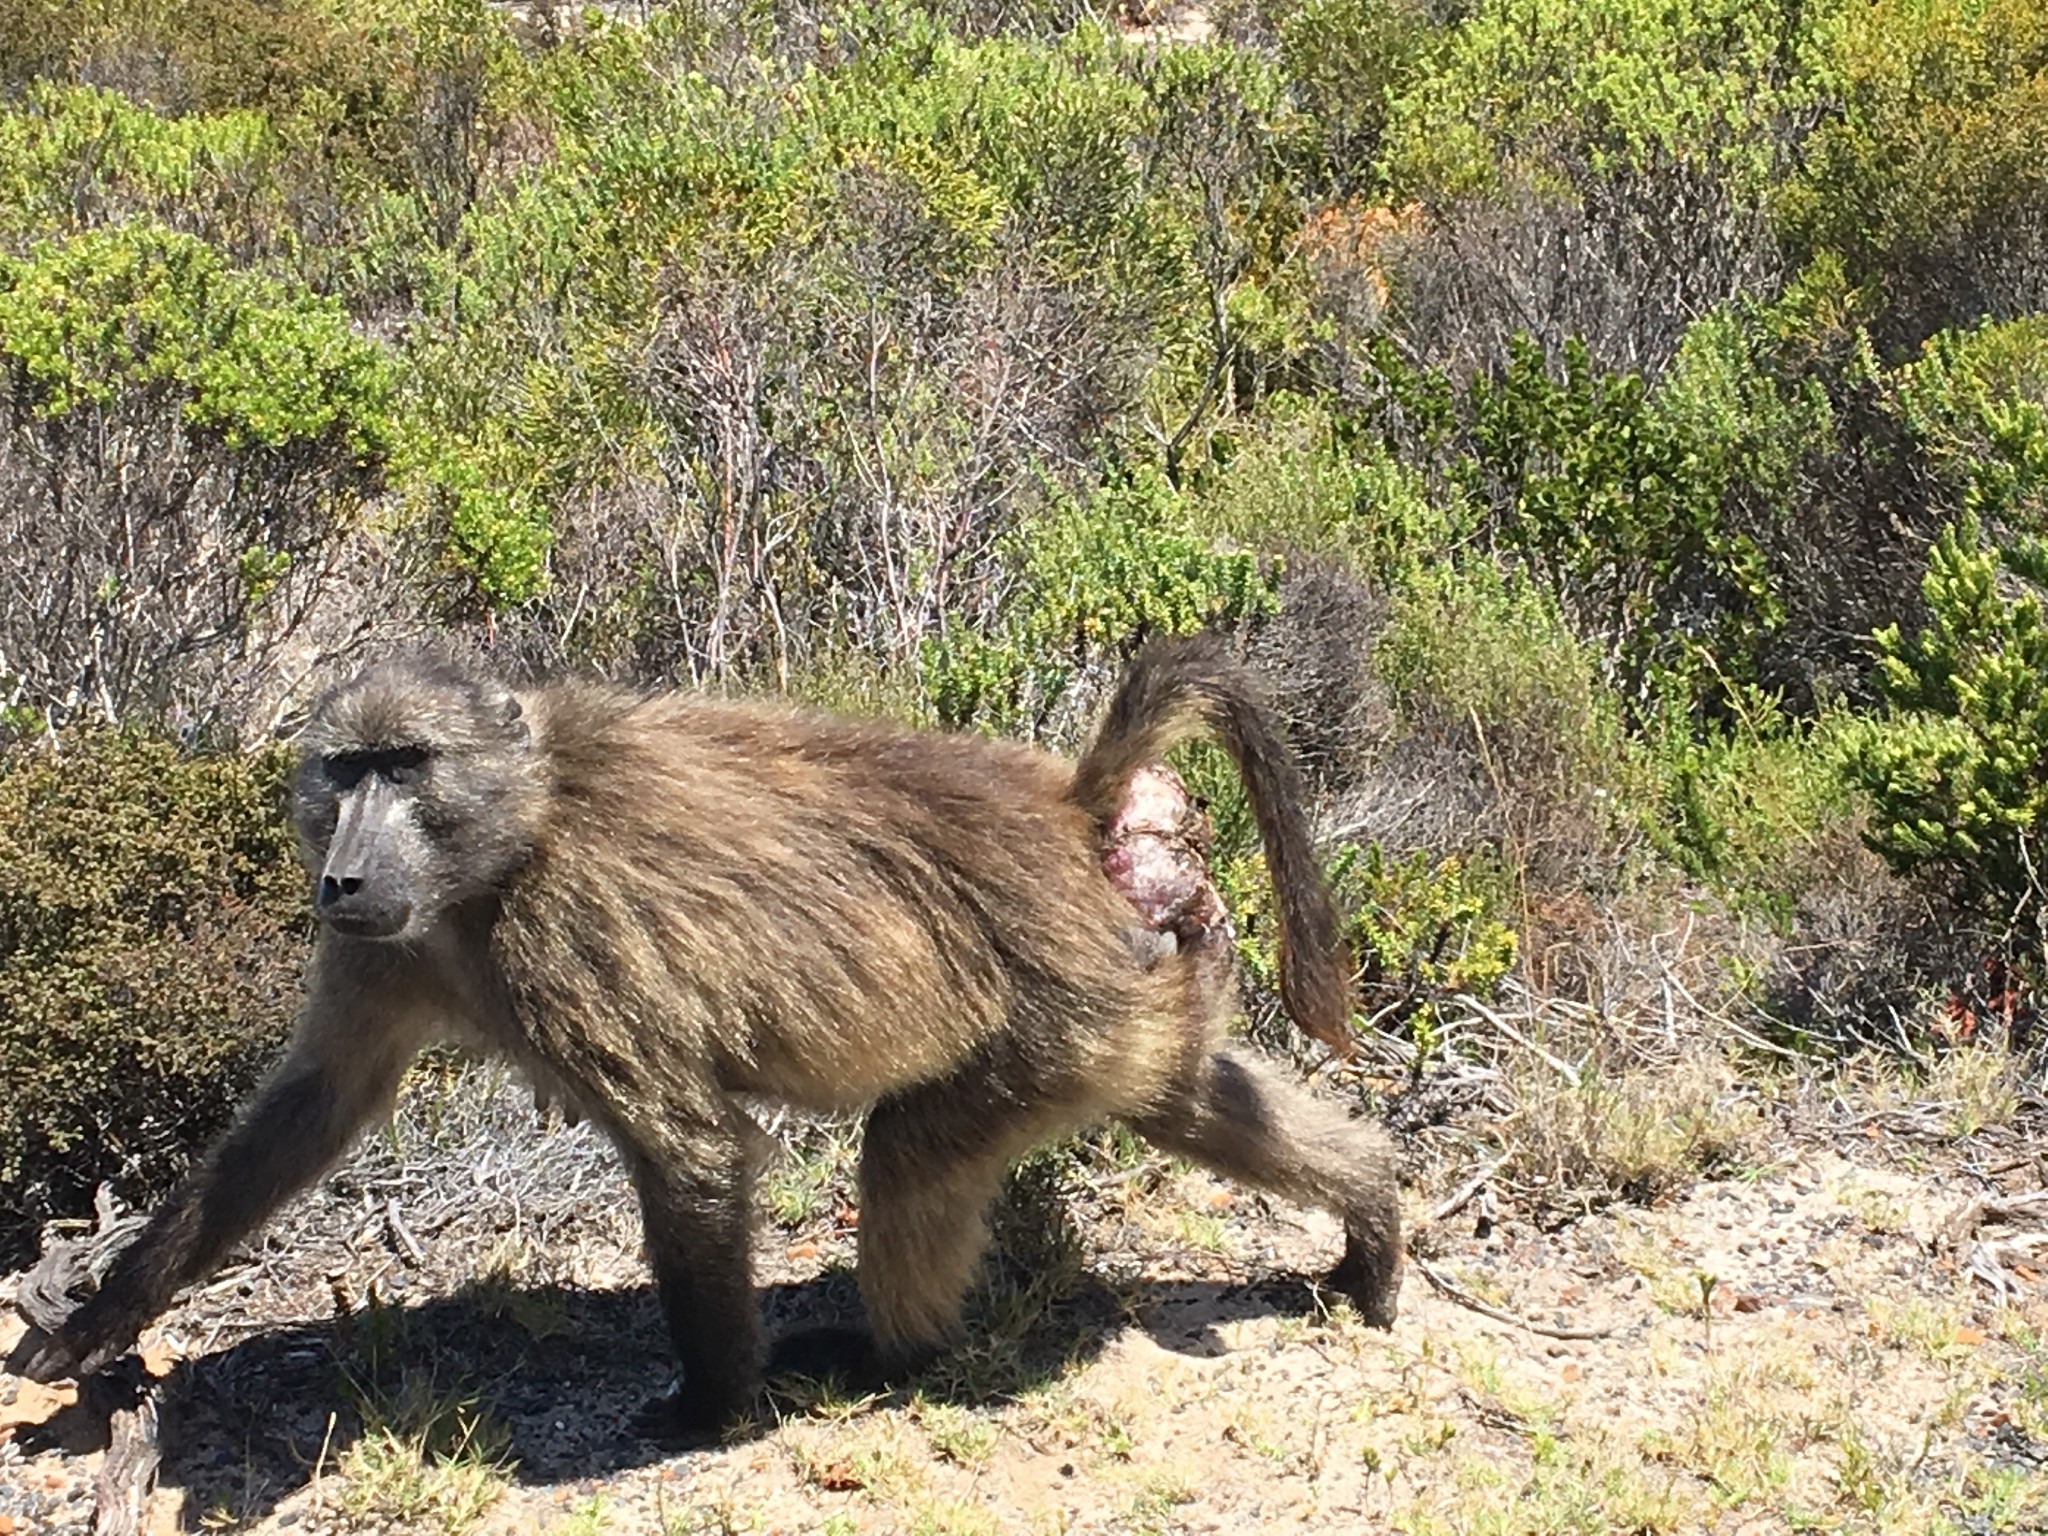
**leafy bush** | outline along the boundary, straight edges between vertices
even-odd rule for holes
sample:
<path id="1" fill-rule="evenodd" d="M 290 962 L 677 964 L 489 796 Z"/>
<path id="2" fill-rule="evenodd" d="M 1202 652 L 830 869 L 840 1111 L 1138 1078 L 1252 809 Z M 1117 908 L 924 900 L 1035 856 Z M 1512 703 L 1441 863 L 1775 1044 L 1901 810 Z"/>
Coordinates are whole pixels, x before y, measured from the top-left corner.
<path id="1" fill-rule="evenodd" d="M 1921 357 L 1888 373 L 1878 370 L 1887 411 L 1895 416 L 1927 482 L 1930 505 L 1957 514 L 1931 545 L 1919 592 L 1926 619 L 1912 634 L 1896 622 L 1876 631 L 1877 691 L 1888 714 L 1866 723 L 1849 758 L 1849 773 L 1873 798 L 1870 843 L 1898 873 L 1939 870 L 1978 915 L 2009 923 L 2038 909 L 2044 889 L 2038 843 L 2048 823 L 2048 628 L 2048 541 L 2048 320 L 2031 318 L 1931 337 Z"/>
<path id="2" fill-rule="evenodd" d="M 19 235 L 55 236 L 146 217 L 219 245 L 251 253 L 271 243 L 286 220 L 278 179 L 282 149 L 272 123 L 260 112 L 245 109 L 167 117 L 105 89 L 38 80 L 0 118 L 0 230 Z"/>
<path id="3" fill-rule="evenodd" d="M 923 661 L 927 692 L 941 722 L 1034 734 L 1043 728 L 1077 674 L 1087 667 L 1126 657 L 1147 637 L 1182 634 L 1267 614 L 1276 606 L 1274 577 L 1250 554 L 1217 550 L 1186 531 L 1178 494 L 1149 475 L 1106 491 L 1088 503 L 1065 499 L 1020 528 L 1013 546 L 1018 583 L 994 632 L 987 635 L 961 625 L 926 645 Z"/>
<path id="4" fill-rule="evenodd" d="M 1849 771 L 1873 799 L 1872 846 L 1900 873 L 1932 868 L 1949 875 L 1969 903 L 1993 919 L 2015 920 L 2039 910 L 2043 894 L 2041 838 L 2048 825 L 2048 611 L 2038 587 L 2015 585 L 1974 519 L 1967 519 L 1936 541 L 1922 586 L 1930 623 L 1910 638 L 1894 626 L 1877 632 L 1880 690 L 1892 711 L 1888 718 L 1870 723 L 1848 759 Z"/>
<path id="5" fill-rule="evenodd" d="M 1553 184 L 1564 168 L 1581 163 L 1599 177 L 1699 157 L 1752 195 L 1761 193 L 1776 166 L 1783 119 L 1804 104 L 1808 87 L 1787 68 L 1787 39 L 1797 35 L 1799 7 L 1731 0 L 1485 0 L 1447 34 L 1440 52 L 1393 102 L 1385 162 L 1396 187 L 1425 198 L 1499 191 L 1519 180 Z"/>
<path id="6" fill-rule="evenodd" d="M 2048 315 L 2035 315 L 1930 337 L 1920 357 L 1886 375 L 1887 404 L 1939 485 L 1941 501 L 1985 522 L 1992 532 L 2012 540 L 2023 559 L 2048 531 Z"/>
<path id="7" fill-rule="evenodd" d="M 1828 882 L 1843 878 L 1842 848 L 1854 848 L 1859 808 L 1840 771 L 1844 754 L 1861 726 L 1857 718 L 1836 708 L 1811 721 L 1789 717 L 1776 697 L 1751 687 L 1730 691 L 1732 719 L 1703 728 L 1683 716 L 1683 704 L 1643 743 L 1655 784 L 1654 805 L 1642 819 L 1654 843 L 1680 869 L 1715 892 L 1740 913 L 1760 915 L 1783 931 L 1794 922 L 1800 903 Z"/>
<path id="8" fill-rule="evenodd" d="M 536 61 L 519 88 L 548 147 L 466 215 L 462 241 L 422 262 L 423 320 L 409 338 L 422 443 L 406 482 L 464 619 L 528 608 L 529 634 L 579 660 L 716 677 L 797 670 L 821 636 L 851 629 L 874 648 L 908 658 L 949 612 L 985 622 L 996 546 L 1048 492 L 1082 493 L 1100 476 L 1104 438 L 1138 431 L 1141 410 L 1195 422 L 1214 357 L 1210 301 L 1237 283 L 1239 258 L 1274 266 L 1287 222 L 1271 191 L 1270 120 L 1286 116 L 1273 70 L 1252 52 L 1221 49 L 1148 56 L 1096 25 L 1049 42 L 951 36 L 927 10 L 890 5 L 837 10 L 806 46 L 798 30 L 755 37 L 679 7 L 641 27 L 596 27 Z M 741 40 L 758 49 L 740 69 L 721 53 Z"/>
<path id="9" fill-rule="evenodd" d="M 283 813 L 284 755 L 187 757 L 158 737 L 95 731 L 62 734 L 0 751 L 0 1081 L 0 1263 L 12 1264 L 31 1248 L 39 1220 L 85 1208 L 98 1181 L 109 1180 L 131 1201 L 154 1196 L 217 1131 L 287 1027 L 308 926 L 303 880 Z"/>
<path id="10" fill-rule="evenodd" d="M 1732 0 L 1486 0 L 1453 26 L 1392 102 L 1382 166 L 1390 203 L 1419 202 L 1429 214 L 1421 237 L 1403 242 L 1390 276 L 1391 308 L 1412 356 L 1458 374 L 1509 367 L 1508 338 L 1527 331 L 1553 366 L 1574 338 L 1600 369 L 1658 376 L 1695 317 L 1732 299 L 1769 297 L 1778 265 L 1765 205 L 1813 92 L 1792 65 L 1804 24 L 1800 6 Z"/>
<path id="11" fill-rule="evenodd" d="M 339 306 L 229 268 L 210 246 L 146 222 L 38 244 L 25 259 L 0 261 L 0 356 L 11 366 L 10 397 L 19 412 L 50 422 L 160 386 L 175 399 L 183 423 L 213 433 L 229 449 L 279 449 L 295 442 L 331 444 L 359 463 L 373 460 L 389 446 L 382 410 L 389 387 L 388 369 L 377 349 L 353 335 Z"/>
<path id="12" fill-rule="evenodd" d="M 1528 769 L 1523 753 L 1552 758 L 1563 782 L 1580 791 L 1609 783 L 1623 752 L 1623 724 L 1619 704 L 1601 679 L 1599 656 L 1567 628 L 1554 601 L 1528 581 L 1479 564 L 1469 570 L 1435 569 L 1421 572 L 1397 594 L 1389 627 L 1375 649 L 1375 666 L 1392 690 L 1404 721 L 1413 728 L 1483 733 L 1492 748 L 1474 743 L 1474 755 L 1499 752 L 1505 773 Z"/>
<path id="13" fill-rule="evenodd" d="M 1435 461 L 1445 491 L 1468 505 L 1461 517 L 1551 593 L 1580 635 L 1599 637 L 1615 680 L 1640 717 L 1648 714 L 1666 673 L 1678 675 L 1710 714 L 1724 709 L 1728 683 L 1755 677 L 1763 650 L 1787 619 L 1769 552 L 1789 514 L 1803 457 L 1827 444 L 1832 425 L 1827 399 L 1816 388 L 1772 375 L 1752 325 L 1734 314 L 1717 314 L 1690 328 L 1668 373 L 1652 388 L 1639 373 L 1601 370 L 1575 341 L 1554 368 L 1528 336 L 1511 341 L 1506 369 L 1462 386 L 1380 348 L 1377 417 Z"/>
<path id="14" fill-rule="evenodd" d="M 1385 1028 L 1403 1024 L 1423 1044 L 1430 1039 L 1438 999 L 1460 993 L 1488 999 L 1513 967 L 1517 954 L 1517 934 L 1499 915 L 1515 883 L 1491 852 L 1436 857 L 1422 850 L 1392 859 L 1377 845 L 1341 844 L 1329 870 L 1342 909 L 1349 915 L 1347 936 L 1362 967 L 1362 1008 Z"/>
<path id="15" fill-rule="evenodd" d="M 1373 182 L 1391 100 L 1409 84 L 1434 36 L 1429 7 L 1418 0 L 1302 0 L 1273 7 L 1282 69 L 1314 127 L 1311 173 L 1336 191 L 1363 190 Z"/>
<path id="16" fill-rule="evenodd" d="M 1489 998 L 1515 964 L 1518 937 L 1499 912 L 1514 883 L 1491 854 L 1434 856 L 1422 850 L 1394 857 L 1377 845 L 1348 842 L 1338 846 L 1327 872 L 1344 917 L 1344 936 L 1360 968 L 1359 1008 L 1377 1029 L 1409 1031 L 1421 1043 L 1428 1044 L 1439 1003 L 1454 993 Z M 1262 854 L 1252 845 L 1215 859 L 1215 878 L 1232 916 L 1244 978 L 1263 1007 L 1254 1008 L 1254 1030 L 1260 1033 L 1278 998 L 1278 931 L 1270 880 Z M 1219 845 L 1227 841 L 1220 825 L 1232 812 L 1219 814 Z"/>
<path id="17" fill-rule="evenodd" d="M 1400 458 L 1366 422 L 1332 411 L 1325 400 L 1277 393 L 1258 416 L 1239 423 L 1229 437 L 1218 436 L 1216 462 L 1190 481 L 1186 512 L 1194 529 L 1242 548 L 1268 548 L 1339 557 L 1371 580 L 1394 585 L 1421 563 L 1441 559 L 1465 531 L 1465 505 L 1456 497 L 1434 497 L 1423 469 Z"/>
<path id="18" fill-rule="evenodd" d="M 1437 1002 L 1451 993 L 1490 997 L 1515 964 L 1518 937 L 1503 916 L 1517 894 L 1517 872 L 1505 866 L 1497 847 L 1483 835 L 1469 838 L 1453 852 L 1413 847 L 1401 853 L 1347 834 L 1331 851 L 1325 871 L 1343 915 L 1344 935 L 1360 967 L 1361 1010 L 1385 1029 L 1407 1025 L 1426 1041 Z M 1214 832 L 1211 870 L 1237 930 L 1238 951 L 1254 1000 L 1254 1029 L 1261 1032 L 1278 1006 L 1278 919 L 1264 853 L 1242 783 L 1221 750 L 1200 742 L 1181 749 L 1175 759 L 1191 792 L 1205 808 Z"/>
<path id="19" fill-rule="evenodd" d="M 2005 319 L 2048 305 L 2048 169 L 2038 148 L 2048 130 L 2048 14 L 2030 0 L 1876 0 L 1868 4 L 1817 6 L 1808 72 L 1829 108 L 1804 146 L 1799 167 L 1774 198 L 1781 227 L 1799 261 L 1839 261 L 1857 313 L 1871 324 L 1888 350 L 1904 351 L 1937 329 L 1987 316 Z"/>
<path id="20" fill-rule="evenodd" d="M 319 599 L 333 544 L 362 497 L 375 487 L 390 441 L 391 364 L 382 349 L 355 334 L 337 304 L 229 266 L 216 250 L 193 238 L 141 222 L 38 243 L 23 257 L 0 256 L 0 408 L 9 429 L 0 442 L 0 537 L 11 553 L 0 573 L 0 688 L 9 707 L 47 718 L 90 712 L 107 721 L 176 717 L 190 730 L 247 727 L 241 712 L 274 686 L 250 669 L 291 637 Z"/>
<path id="21" fill-rule="evenodd" d="M 1372 663 L 1394 699 L 1399 725 L 1378 772 L 1411 789 L 1402 851 L 1463 852 L 1498 860 L 1524 893 L 1581 889 L 1609 894 L 1624 884 L 1660 808 L 1655 775 L 1594 649 L 1571 633 L 1552 598 L 1527 580 L 1476 562 L 1463 569 L 1425 569 L 1396 592 L 1387 628 L 1374 647 Z M 1372 835 L 1387 842 L 1391 831 L 1372 827 Z"/>
<path id="22" fill-rule="evenodd" d="M 1695 433 L 1653 409 L 1640 375 L 1598 375 L 1579 346 L 1567 347 L 1562 378 L 1553 377 L 1532 344 L 1515 348 L 1508 371 L 1499 381 L 1477 380 L 1468 395 L 1474 456 L 1454 473 L 1494 511 L 1497 534 L 1559 598 L 1584 633 L 1605 635 L 1627 691 L 1640 696 L 1656 666 L 1682 661 L 1688 640 L 1706 644 L 1736 664 L 1745 638 L 1780 621 L 1758 546 L 1722 517 L 1725 485 L 1701 450 L 1711 451 L 1712 433 Z"/>
<path id="23" fill-rule="evenodd" d="M 81 75 L 168 114 L 253 109 L 265 114 L 292 146 L 318 152 L 318 212 L 361 206 L 357 197 L 373 186 L 400 190 L 429 208 L 436 231 L 445 238 L 468 199 L 491 75 L 506 66 L 511 34 L 482 0 L 179 0 L 101 0 L 72 31 L 70 59 Z"/>

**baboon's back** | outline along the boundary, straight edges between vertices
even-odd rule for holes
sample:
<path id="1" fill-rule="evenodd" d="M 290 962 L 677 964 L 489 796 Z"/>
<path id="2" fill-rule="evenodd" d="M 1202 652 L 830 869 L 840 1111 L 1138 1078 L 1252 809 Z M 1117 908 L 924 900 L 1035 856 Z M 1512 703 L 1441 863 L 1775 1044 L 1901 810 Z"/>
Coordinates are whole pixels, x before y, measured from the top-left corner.
<path id="1" fill-rule="evenodd" d="M 1132 917 L 1098 866 L 1090 821 L 1065 793 L 1071 770 L 1060 758 L 1016 745 L 685 695 L 640 700 L 606 689 L 564 686 L 539 693 L 526 711 L 551 775 L 551 811 L 505 901 L 497 941 L 520 1028 L 539 1052 L 604 1079 L 712 1063 L 717 1084 L 819 1105 L 860 1104 L 906 1082 L 938 1079 L 978 1050 L 1012 1049 L 1019 1028 L 1070 1072 L 1091 1069 L 1098 1039 L 1154 1005 L 1159 988 L 1133 969 L 1117 933 Z M 558 1037 L 553 1020 L 582 1019 L 577 1039 Z"/>

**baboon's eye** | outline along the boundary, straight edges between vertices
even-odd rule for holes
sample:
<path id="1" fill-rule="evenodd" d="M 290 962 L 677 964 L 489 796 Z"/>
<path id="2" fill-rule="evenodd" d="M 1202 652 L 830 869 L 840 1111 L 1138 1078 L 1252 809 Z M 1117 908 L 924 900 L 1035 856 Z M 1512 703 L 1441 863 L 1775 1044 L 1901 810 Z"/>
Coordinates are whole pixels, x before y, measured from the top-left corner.
<path id="1" fill-rule="evenodd" d="M 396 748 L 351 751 L 329 754 L 323 761 L 324 773 L 335 789 L 345 792 L 356 787 L 366 775 L 374 774 L 395 786 L 406 786 L 417 781 L 431 755 L 425 747 L 408 746 Z"/>
<path id="2" fill-rule="evenodd" d="M 333 788 L 344 791 L 353 789 L 369 769 L 369 759 L 364 753 L 328 754 L 322 761 L 322 774 Z"/>
<path id="3" fill-rule="evenodd" d="M 405 786 L 415 783 L 421 776 L 429 757 L 425 748 L 409 747 L 382 754 L 376 765 L 377 772 L 388 782 L 396 786 Z"/>

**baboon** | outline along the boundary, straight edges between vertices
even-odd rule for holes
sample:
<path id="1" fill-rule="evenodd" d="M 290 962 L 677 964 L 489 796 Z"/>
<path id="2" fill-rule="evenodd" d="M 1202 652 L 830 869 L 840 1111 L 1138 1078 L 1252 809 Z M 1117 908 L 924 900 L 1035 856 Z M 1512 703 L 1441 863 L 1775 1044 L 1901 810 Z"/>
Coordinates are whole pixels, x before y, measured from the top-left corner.
<path id="1" fill-rule="evenodd" d="M 1278 893 L 1283 1004 L 1302 1027 L 1333 1044 L 1348 1040 L 1349 963 L 1310 842 L 1299 775 L 1253 682 L 1212 636 L 1142 651 L 1079 763 L 1025 746 L 683 693 L 647 696 L 592 682 L 519 691 L 451 662 L 384 663 L 329 691 L 304 730 L 293 805 L 321 928 L 289 1052 L 230 1129 L 55 1335 L 32 1334 L 10 1366 L 39 1380 L 95 1372 L 392 1105 L 404 1068 L 426 1042 L 448 1037 L 509 1056 L 596 1121 L 618 1146 L 641 1203 L 647 1252 L 682 1374 L 656 1415 L 662 1436 L 690 1439 L 750 1410 L 762 1378 L 750 1271 L 745 1096 L 821 1111 L 866 1108 L 858 1277 L 868 1324 L 850 1348 L 877 1382 L 923 1365 L 950 1341 L 984 1242 L 984 1211 L 1010 1162 L 1047 1139 L 1110 1118 L 1227 1176 L 1337 1212 L 1347 1238 L 1331 1283 L 1376 1326 L 1393 1322 L 1399 1281 L 1399 1215 L 1390 1142 L 1221 1039 L 1225 1007 L 1198 954 L 1166 953 L 1137 964 L 1127 940 L 1133 909 L 1104 870 L 1104 839 L 1136 771 L 1196 733 L 1218 736 L 1243 774 Z M 786 1340 L 777 1362 L 849 1348 L 846 1338 L 823 1330 Z"/>

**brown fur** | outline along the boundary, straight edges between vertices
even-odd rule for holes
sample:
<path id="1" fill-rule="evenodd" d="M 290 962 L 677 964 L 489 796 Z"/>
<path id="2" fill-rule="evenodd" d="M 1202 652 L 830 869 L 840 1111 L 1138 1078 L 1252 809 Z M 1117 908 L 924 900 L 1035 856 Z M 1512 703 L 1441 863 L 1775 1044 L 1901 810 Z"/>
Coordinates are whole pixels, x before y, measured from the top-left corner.
<path id="1" fill-rule="evenodd" d="M 679 1425 L 698 1430 L 746 1407 L 759 1379 L 750 1281 L 744 1094 L 821 1110 L 870 1107 L 862 1169 L 861 1286 L 882 1364 L 912 1364 L 948 1340 L 983 1245 L 983 1211 L 1009 1162 L 1043 1140 L 1112 1116 L 1221 1172 L 1336 1210 L 1348 1234 L 1336 1281 L 1375 1324 L 1394 1318 L 1400 1243 L 1390 1150 L 1381 1134 L 1317 1102 L 1270 1067 L 1221 1046 L 1218 990 L 1190 955 L 1136 963 L 1127 938 L 1133 913 L 1101 868 L 1099 837 L 1131 772 L 1201 725 L 1217 728 L 1245 773 L 1281 896 L 1284 996 L 1305 1027 L 1336 1038 L 1346 1017 L 1346 965 L 1301 811 L 1300 780 L 1256 692 L 1213 640 L 1156 646 L 1138 661 L 1079 766 L 1025 747 L 683 694 L 646 697 L 588 683 L 546 686 L 521 697 L 447 667 L 377 668 L 329 694 L 306 733 L 297 815 L 326 920 L 293 1049 L 235 1128 L 163 1209 L 60 1336 L 29 1349 L 22 1368 L 40 1376 L 95 1369 L 389 1107 L 405 1065 L 427 1039 L 449 1033 L 513 1057 L 599 1122 L 620 1147 L 642 1201 L 649 1256 L 684 1372 Z"/>

